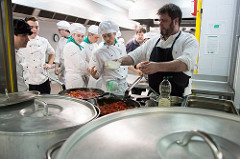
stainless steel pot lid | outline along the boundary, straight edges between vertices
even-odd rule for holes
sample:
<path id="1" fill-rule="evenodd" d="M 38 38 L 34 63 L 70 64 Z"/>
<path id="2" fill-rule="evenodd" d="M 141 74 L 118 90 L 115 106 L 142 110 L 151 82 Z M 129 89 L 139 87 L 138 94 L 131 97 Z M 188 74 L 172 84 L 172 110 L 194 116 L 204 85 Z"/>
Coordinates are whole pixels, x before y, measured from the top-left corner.
<path id="1" fill-rule="evenodd" d="M 32 134 L 30 133 L 46 132 L 55 130 L 59 130 L 83 125 L 97 117 L 97 113 L 93 105 L 89 102 L 69 97 L 57 95 L 39 95 L 36 100 L 32 100 L 17 104 L 14 106 L 1 108 L 0 115 L 0 134 L 11 133 L 27 133 Z"/>
<path id="2" fill-rule="evenodd" d="M 240 144 L 240 118 L 232 115 L 220 112 L 194 108 L 196 109 L 188 108 L 176 108 L 141 108 L 132 110 L 128 110 L 107 115 L 89 123 L 79 129 L 67 139 L 67 140 L 58 152 L 57 159 L 96 159 L 94 158 L 103 159 L 120 159 L 124 158 L 135 159 L 159 159 L 158 146 L 159 141 L 166 136 L 173 133 L 195 130 L 205 131 L 206 133 L 215 135 L 219 137 L 227 140 L 239 146 Z"/>
<path id="3" fill-rule="evenodd" d="M 196 130 L 192 130 L 194 131 L 184 132 L 178 132 L 170 134 L 160 139 L 157 145 L 157 150 L 158 154 L 161 159 L 174 159 L 178 158 L 189 159 L 203 159 L 207 158 L 218 159 L 223 159 L 223 157 L 226 159 L 235 159 L 239 158 L 240 154 L 239 149 L 239 145 L 236 144 L 226 139 L 221 137 Z"/>
<path id="4" fill-rule="evenodd" d="M 7 92 L 4 94 L 0 94 L 0 107 L 3 107 L 19 103 L 26 101 L 31 100 L 36 96 L 40 94 L 40 92 L 36 91 L 22 91 L 24 92 L 19 92 L 7 93 Z"/>

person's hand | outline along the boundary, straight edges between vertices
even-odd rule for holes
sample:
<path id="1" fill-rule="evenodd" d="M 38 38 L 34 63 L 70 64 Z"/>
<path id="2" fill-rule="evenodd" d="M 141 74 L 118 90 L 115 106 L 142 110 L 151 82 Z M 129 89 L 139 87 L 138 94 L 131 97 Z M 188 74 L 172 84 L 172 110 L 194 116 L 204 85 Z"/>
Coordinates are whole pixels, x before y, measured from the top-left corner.
<path id="1" fill-rule="evenodd" d="M 111 61 L 120 62 L 118 63 L 122 64 L 122 59 L 115 59 Z"/>
<path id="2" fill-rule="evenodd" d="M 48 69 L 47 70 L 52 68 L 52 65 L 50 64 L 44 64 L 43 67 L 44 69 Z"/>
<path id="3" fill-rule="evenodd" d="M 58 75 L 59 73 L 59 72 L 58 68 L 55 68 L 55 74 Z"/>
<path id="4" fill-rule="evenodd" d="M 147 64 L 151 62 L 143 61 L 145 62 L 142 62 L 138 64 L 137 64 L 136 68 L 139 69 L 140 69 Z"/>
<path id="5" fill-rule="evenodd" d="M 137 69 L 135 69 L 137 74 L 140 76 L 144 75 L 143 74 L 143 72 L 141 70 Z"/>
<path id="6" fill-rule="evenodd" d="M 89 71 L 92 77 L 96 79 L 100 78 L 99 77 L 99 73 L 98 73 L 96 69 L 95 71 L 95 66 L 94 66 L 90 69 L 89 70 Z"/>
<path id="7" fill-rule="evenodd" d="M 143 75 L 142 71 L 138 69 L 136 69 L 132 66 L 130 66 L 128 67 L 129 71 L 130 71 L 140 76 Z"/>
<path id="8" fill-rule="evenodd" d="M 138 68 L 141 70 L 143 74 L 152 74 L 158 72 L 157 68 L 158 70 L 157 63 L 155 62 L 142 62 L 138 64 L 137 67 Z"/>

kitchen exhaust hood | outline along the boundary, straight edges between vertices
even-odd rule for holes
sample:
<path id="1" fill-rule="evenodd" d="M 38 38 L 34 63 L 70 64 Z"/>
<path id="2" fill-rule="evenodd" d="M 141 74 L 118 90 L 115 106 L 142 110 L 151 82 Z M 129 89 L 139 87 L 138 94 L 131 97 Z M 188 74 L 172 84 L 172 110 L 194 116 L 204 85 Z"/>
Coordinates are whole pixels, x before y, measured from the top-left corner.
<path id="1" fill-rule="evenodd" d="M 117 23 L 120 27 L 124 29 L 135 30 L 139 23 L 128 18 L 128 10 L 122 9 L 115 9 L 101 4 L 91 0 L 35 0 L 12 0 L 13 6 L 12 4 L 12 9 L 14 13 L 20 13 L 28 15 L 33 15 L 39 17 L 60 20 L 65 20 L 71 22 L 75 22 L 80 23 L 86 25 L 98 24 L 103 21 L 107 20 L 111 20 Z"/>
<path id="2" fill-rule="evenodd" d="M 182 22 L 181 26 L 184 27 L 195 27 L 196 21 L 196 17 L 192 15 L 191 14 L 191 4 L 192 4 L 190 0 L 137 0 L 129 9 L 129 19 L 136 21 L 137 21 L 141 24 L 144 24 L 153 27 L 157 27 L 159 23 L 158 22 L 158 17 L 157 12 L 159 8 L 168 3 L 173 3 L 177 5 L 181 8 L 182 12 Z"/>

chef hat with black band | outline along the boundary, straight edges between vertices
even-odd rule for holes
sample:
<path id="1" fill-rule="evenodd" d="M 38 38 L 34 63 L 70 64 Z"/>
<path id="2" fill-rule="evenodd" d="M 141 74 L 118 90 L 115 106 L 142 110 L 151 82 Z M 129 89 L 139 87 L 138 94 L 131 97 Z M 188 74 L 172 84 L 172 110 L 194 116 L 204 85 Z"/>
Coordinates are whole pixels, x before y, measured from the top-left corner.
<path id="1" fill-rule="evenodd" d="M 106 33 L 117 33 L 119 30 L 119 26 L 117 24 L 112 21 L 103 21 L 105 22 L 101 22 L 99 25 L 98 31 L 99 35 L 102 35 Z"/>
<path id="2" fill-rule="evenodd" d="M 32 33 L 31 28 L 27 22 L 26 22 L 22 19 L 15 19 L 13 20 L 14 30 L 14 35 L 18 36 L 16 35 L 21 34 L 26 34 L 31 35 Z"/>
<path id="3" fill-rule="evenodd" d="M 86 30 L 86 29 L 82 24 L 76 23 L 72 23 L 69 28 L 70 34 L 79 33 L 85 34 Z"/>

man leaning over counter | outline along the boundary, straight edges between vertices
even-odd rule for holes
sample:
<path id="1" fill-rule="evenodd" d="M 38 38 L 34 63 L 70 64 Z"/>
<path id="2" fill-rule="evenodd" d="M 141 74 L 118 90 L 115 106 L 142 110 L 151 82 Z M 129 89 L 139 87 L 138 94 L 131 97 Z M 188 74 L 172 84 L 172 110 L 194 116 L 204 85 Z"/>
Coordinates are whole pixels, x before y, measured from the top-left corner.
<path id="1" fill-rule="evenodd" d="M 166 4 L 158 10 L 160 31 L 160 35 L 156 36 L 149 40 L 143 45 L 139 47 L 135 50 L 131 52 L 127 55 L 117 60 L 123 65 L 136 65 L 143 73 L 148 75 L 149 85 L 152 88 L 157 92 L 159 92 L 159 85 L 163 79 L 164 76 L 173 76 L 169 80 L 172 86 L 171 96 L 178 96 L 182 97 L 191 93 L 191 83 L 190 79 L 194 71 L 196 65 L 196 61 L 199 47 L 197 39 L 191 34 L 180 31 L 180 26 L 182 17 L 182 13 L 180 8 L 174 4 Z"/>

